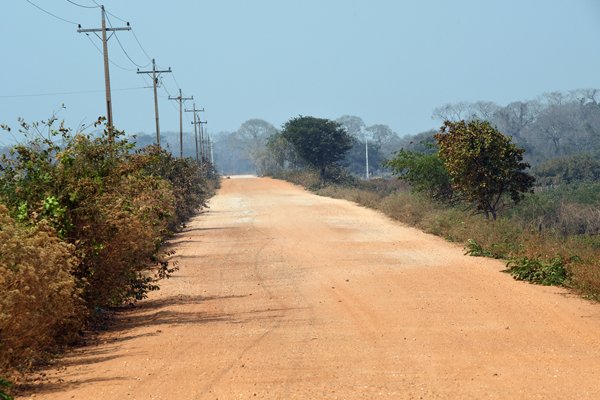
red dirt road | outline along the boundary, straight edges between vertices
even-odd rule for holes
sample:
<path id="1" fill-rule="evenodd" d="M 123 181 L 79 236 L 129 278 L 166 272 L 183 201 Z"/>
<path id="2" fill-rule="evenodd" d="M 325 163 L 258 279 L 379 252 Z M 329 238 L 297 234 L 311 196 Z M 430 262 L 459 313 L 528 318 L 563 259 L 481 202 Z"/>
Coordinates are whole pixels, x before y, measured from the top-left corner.
<path id="1" fill-rule="evenodd" d="M 561 289 L 523 284 L 500 272 L 504 265 L 499 261 L 464 256 L 461 247 L 394 222 L 376 212 L 339 200 L 319 197 L 282 181 L 255 178 L 225 180 L 209 211 L 195 218 L 173 242 L 181 269 L 148 300 L 119 315 L 115 329 L 101 335 L 99 344 L 77 349 L 58 363 L 59 368 L 48 372 L 48 381 L 34 392 L 36 399 L 508 399 L 600 399 L 600 306 L 575 297 Z"/>

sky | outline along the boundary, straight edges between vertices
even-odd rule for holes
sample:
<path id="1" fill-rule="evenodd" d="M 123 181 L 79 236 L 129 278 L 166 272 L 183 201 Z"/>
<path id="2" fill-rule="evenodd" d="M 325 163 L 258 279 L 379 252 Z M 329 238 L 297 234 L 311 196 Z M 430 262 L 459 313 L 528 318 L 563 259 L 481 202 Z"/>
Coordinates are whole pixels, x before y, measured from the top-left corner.
<path id="1" fill-rule="evenodd" d="M 181 88 L 184 96 L 193 96 L 197 107 L 204 107 L 209 132 L 234 131 L 247 119 L 262 118 L 279 127 L 292 116 L 305 115 L 334 119 L 344 115 L 358 115 L 368 124 L 387 124 L 399 134 L 412 134 L 440 126 L 431 116 L 434 108 L 450 102 L 488 100 L 504 105 L 512 101 L 533 99 L 546 92 L 600 87 L 600 0 L 255 0 L 180 0 L 167 2 L 154 0 L 104 0 L 112 26 L 119 27 L 129 21 L 134 31 L 116 34 L 132 63 L 112 36 L 109 45 L 110 69 L 115 127 L 130 133 L 154 133 L 154 104 L 149 80 L 136 73 L 137 65 L 146 66 L 152 56 L 160 68 L 172 67 L 173 74 L 164 74 L 159 96 L 161 132 L 179 131 L 178 103 L 167 99 Z M 92 0 L 12 0 L 4 4 L 0 35 L 0 122 L 16 128 L 19 116 L 28 121 L 45 120 L 54 113 L 70 127 L 86 125 L 106 114 L 102 55 L 98 38 L 77 33 L 77 23 L 84 28 L 100 28 L 100 11 Z M 19 139 L 14 132 L 0 132 L 0 146 Z M 191 130 L 191 113 L 184 113 L 184 130 Z M 67 22 L 43 12 L 30 3 L 33 3 Z"/>

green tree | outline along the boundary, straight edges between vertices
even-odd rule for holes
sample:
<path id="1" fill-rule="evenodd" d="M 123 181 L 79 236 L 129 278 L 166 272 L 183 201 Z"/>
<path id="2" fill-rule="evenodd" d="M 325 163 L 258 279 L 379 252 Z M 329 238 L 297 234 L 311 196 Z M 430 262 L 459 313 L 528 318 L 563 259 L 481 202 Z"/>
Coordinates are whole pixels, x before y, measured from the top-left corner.
<path id="1" fill-rule="evenodd" d="M 291 144 L 300 158 L 319 171 L 321 179 L 325 178 L 326 171 L 327 167 L 332 165 L 343 159 L 344 155 L 352 146 L 352 138 L 340 124 L 331 120 L 312 117 L 299 116 L 290 120 L 284 124 L 282 134 L 283 138 Z"/>
<path id="2" fill-rule="evenodd" d="M 436 200 L 443 201 L 450 201 L 453 196 L 450 177 L 446 170 L 443 162 L 437 153 L 428 154 L 401 149 L 393 158 L 385 163 L 399 179 L 403 180 L 410 184 L 413 191 L 426 193 L 429 196 Z"/>
<path id="3" fill-rule="evenodd" d="M 523 198 L 523 194 L 531 191 L 535 179 L 524 171 L 530 166 L 523 162 L 524 149 L 519 148 L 512 142 L 511 138 L 501 133 L 487 121 L 475 120 L 467 122 L 463 121 L 455 122 L 445 121 L 439 133 L 434 136 L 439 145 L 439 154 L 452 180 L 452 188 L 458 192 L 469 202 L 473 204 L 477 212 L 483 213 L 486 217 L 496 219 L 498 211 L 506 204 L 504 199 L 507 194 L 515 204 Z"/>

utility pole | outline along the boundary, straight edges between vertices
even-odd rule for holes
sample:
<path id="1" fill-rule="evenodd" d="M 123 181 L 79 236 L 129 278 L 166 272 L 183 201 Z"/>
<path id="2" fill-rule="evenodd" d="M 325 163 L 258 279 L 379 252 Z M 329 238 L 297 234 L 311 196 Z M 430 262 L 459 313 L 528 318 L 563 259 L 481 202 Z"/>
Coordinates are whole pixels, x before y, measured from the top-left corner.
<path id="1" fill-rule="evenodd" d="M 197 163 L 199 160 L 199 155 L 198 138 L 198 134 L 197 125 L 199 124 L 198 120 L 197 115 L 198 112 L 202 112 L 205 110 L 203 109 L 196 109 L 195 103 L 193 103 L 193 109 L 191 110 L 185 110 L 185 112 L 193 112 L 194 114 L 194 120 L 192 123 L 194 126 L 195 141 L 196 159 Z"/>
<path id="2" fill-rule="evenodd" d="M 207 121 L 199 121 L 200 125 L 200 133 L 201 153 L 202 159 L 203 161 L 207 160 L 206 155 L 205 137 L 203 125 L 207 124 Z"/>
<path id="3" fill-rule="evenodd" d="M 108 28 L 106 26 L 106 12 L 103 4 L 101 7 L 101 28 L 97 29 L 82 29 L 80 24 L 78 27 L 78 33 L 93 33 L 97 35 L 97 32 L 101 32 L 101 38 L 103 45 L 104 67 L 106 99 L 107 115 L 107 125 L 109 133 L 109 139 L 112 140 L 113 123 L 112 104 L 110 81 L 110 79 L 108 49 L 108 41 L 115 31 L 125 31 L 132 30 L 128 22 L 126 27 Z M 108 38 L 107 36 L 107 32 L 112 32 Z"/>
<path id="4" fill-rule="evenodd" d="M 183 110 L 183 101 L 188 100 L 193 100 L 193 96 L 189 97 L 183 97 L 182 95 L 182 91 L 183 90 L 179 89 L 179 96 L 175 97 L 173 97 L 169 96 L 169 100 L 175 100 L 179 102 L 180 125 L 180 158 L 183 158 L 183 124 L 182 120 Z"/>
<path id="5" fill-rule="evenodd" d="M 156 137 L 157 135 L 156 143 L 160 148 L 160 129 L 159 122 L 158 101 L 157 92 L 158 78 L 157 74 L 166 73 L 172 73 L 170 66 L 168 70 L 157 70 L 156 67 L 155 59 L 152 59 L 152 71 L 143 71 L 137 70 L 137 74 L 152 74 L 153 85 L 154 95 L 155 121 L 156 125 Z"/>

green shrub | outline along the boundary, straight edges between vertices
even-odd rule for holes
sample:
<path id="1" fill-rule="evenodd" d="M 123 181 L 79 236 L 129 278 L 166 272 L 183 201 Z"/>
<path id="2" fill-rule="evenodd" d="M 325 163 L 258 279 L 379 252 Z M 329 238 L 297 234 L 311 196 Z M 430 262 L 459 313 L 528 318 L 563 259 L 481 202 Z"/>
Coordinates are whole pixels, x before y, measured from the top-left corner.
<path id="1" fill-rule="evenodd" d="M 5 391 L 9 390 L 12 386 L 12 385 L 9 381 L 5 379 L 0 377 L 0 400 L 13 400 L 13 397 L 6 392 Z"/>
<path id="2" fill-rule="evenodd" d="M 483 248 L 482 245 L 473 239 L 468 239 L 466 244 L 465 247 L 466 252 L 463 254 L 478 257 L 493 257 L 494 255 L 493 253 Z"/>
<path id="3" fill-rule="evenodd" d="M 433 199 L 445 202 L 450 202 L 453 197 L 453 191 L 450 177 L 444 165 L 437 152 L 431 154 L 419 153 L 402 149 L 395 154 L 394 158 L 388 161 L 385 165 L 392 169 L 393 173 L 400 179 L 410 184 L 412 190 L 426 194 Z"/>
<path id="4" fill-rule="evenodd" d="M 549 286 L 554 285 L 561 286 L 568 279 L 569 274 L 561 257 L 554 257 L 548 262 L 536 258 L 532 259 L 527 257 L 510 260 L 507 264 L 507 268 L 506 272 L 510 273 L 516 280 L 520 280 L 527 281 L 531 283 Z"/>

